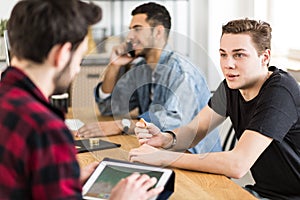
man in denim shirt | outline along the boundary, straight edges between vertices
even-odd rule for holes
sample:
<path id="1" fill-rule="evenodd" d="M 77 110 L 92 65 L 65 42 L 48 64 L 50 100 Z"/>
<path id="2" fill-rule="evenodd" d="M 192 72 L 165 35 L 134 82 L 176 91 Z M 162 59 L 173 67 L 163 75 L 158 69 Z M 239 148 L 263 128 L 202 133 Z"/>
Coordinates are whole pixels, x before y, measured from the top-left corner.
<path id="1" fill-rule="evenodd" d="M 128 43 L 124 43 L 114 48 L 112 52 L 111 61 L 108 67 L 103 81 L 98 84 L 95 89 L 95 97 L 100 111 L 102 115 L 122 116 L 128 116 L 129 112 L 138 107 L 139 114 L 138 118 L 144 118 L 147 122 L 151 122 L 155 124 L 162 130 L 171 130 L 186 124 L 190 122 L 207 103 L 210 97 L 210 93 L 205 79 L 198 68 L 183 56 L 171 50 L 167 43 L 170 27 L 171 29 L 171 18 L 165 7 L 155 3 L 148 3 L 137 7 L 132 12 L 133 17 L 130 26 L 130 31 L 127 38 L 135 55 L 130 55 L 131 49 L 128 49 Z M 78 135 L 82 137 L 88 137 L 103 136 L 119 134 L 123 132 L 133 132 L 134 125 L 136 120 L 123 119 L 110 122 L 100 122 L 88 124 L 83 127 L 79 130 Z M 189 150 L 194 153 L 217 151 L 221 150 L 218 132 L 214 131 L 207 138 L 192 149 Z"/>

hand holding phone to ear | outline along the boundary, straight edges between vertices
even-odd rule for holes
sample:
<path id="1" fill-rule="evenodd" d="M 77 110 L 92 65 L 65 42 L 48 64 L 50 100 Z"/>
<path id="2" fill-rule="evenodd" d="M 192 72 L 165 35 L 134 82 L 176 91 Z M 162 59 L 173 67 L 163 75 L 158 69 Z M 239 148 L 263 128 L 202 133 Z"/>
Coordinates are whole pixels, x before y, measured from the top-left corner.
<path id="1" fill-rule="evenodd" d="M 132 43 L 133 42 L 129 41 L 127 43 L 126 41 L 128 55 L 131 57 L 135 57 L 135 49 L 134 51 Z"/>
<path id="2" fill-rule="evenodd" d="M 113 47 L 110 59 L 110 62 L 106 71 L 101 88 L 102 92 L 107 93 L 112 93 L 114 87 L 118 80 L 118 76 L 120 71 L 120 68 L 129 64 L 130 63 L 135 59 L 134 54 L 135 54 L 131 42 L 125 42 L 117 46 Z"/>
<path id="3" fill-rule="evenodd" d="M 132 43 L 130 42 L 126 42 L 114 47 L 113 47 L 110 59 L 110 63 L 113 65 L 120 66 L 118 67 L 126 65 L 132 61 L 135 57 L 135 51 L 133 50 Z"/>

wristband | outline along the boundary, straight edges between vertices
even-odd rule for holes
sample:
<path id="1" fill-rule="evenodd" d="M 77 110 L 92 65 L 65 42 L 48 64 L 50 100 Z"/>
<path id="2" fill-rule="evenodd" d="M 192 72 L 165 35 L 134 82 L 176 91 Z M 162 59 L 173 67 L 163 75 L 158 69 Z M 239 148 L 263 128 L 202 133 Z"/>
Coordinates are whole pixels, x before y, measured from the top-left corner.
<path id="1" fill-rule="evenodd" d="M 131 121 L 128 119 L 122 119 L 121 122 L 123 128 L 122 132 L 123 134 L 127 134 L 129 130 L 131 125 Z"/>
<path id="2" fill-rule="evenodd" d="M 176 145 L 177 141 L 177 139 L 176 134 L 172 131 L 163 131 L 166 133 L 170 134 L 172 136 L 173 140 L 170 146 L 166 148 L 163 148 L 167 150 L 172 148 Z"/>

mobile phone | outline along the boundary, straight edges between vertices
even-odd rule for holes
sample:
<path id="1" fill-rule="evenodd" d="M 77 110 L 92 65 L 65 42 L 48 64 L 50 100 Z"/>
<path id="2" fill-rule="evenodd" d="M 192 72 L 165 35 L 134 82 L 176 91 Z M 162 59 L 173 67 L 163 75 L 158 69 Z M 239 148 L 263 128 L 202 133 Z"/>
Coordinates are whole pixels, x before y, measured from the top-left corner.
<path id="1" fill-rule="evenodd" d="M 134 51 L 133 46 L 131 42 L 130 41 L 126 43 L 127 47 L 127 52 L 130 56 L 131 57 L 135 57 L 135 49 Z"/>

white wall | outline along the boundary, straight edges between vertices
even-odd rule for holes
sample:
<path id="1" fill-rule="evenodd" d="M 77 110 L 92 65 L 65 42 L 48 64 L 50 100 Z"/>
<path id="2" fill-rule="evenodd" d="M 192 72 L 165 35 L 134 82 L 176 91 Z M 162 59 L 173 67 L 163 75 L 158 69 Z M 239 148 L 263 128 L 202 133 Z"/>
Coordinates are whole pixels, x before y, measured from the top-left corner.
<path id="1" fill-rule="evenodd" d="M 208 31 L 209 25 L 209 19 L 210 13 L 208 8 L 211 0 L 190 0 L 190 23 L 191 25 L 190 36 L 192 43 L 190 46 L 191 51 L 190 57 L 193 62 L 197 64 L 204 73 L 206 77 L 210 90 L 215 90 L 221 79 L 221 78 L 217 69 L 214 65 L 211 55 L 209 55 L 209 39 L 211 36 Z"/>
<path id="2" fill-rule="evenodd" d="M 1 0 L 0 7 L 0 19 L 8 19 L 10 15 L 11 11 L 13 7 L 18 1 L 19 0 Z"/>

